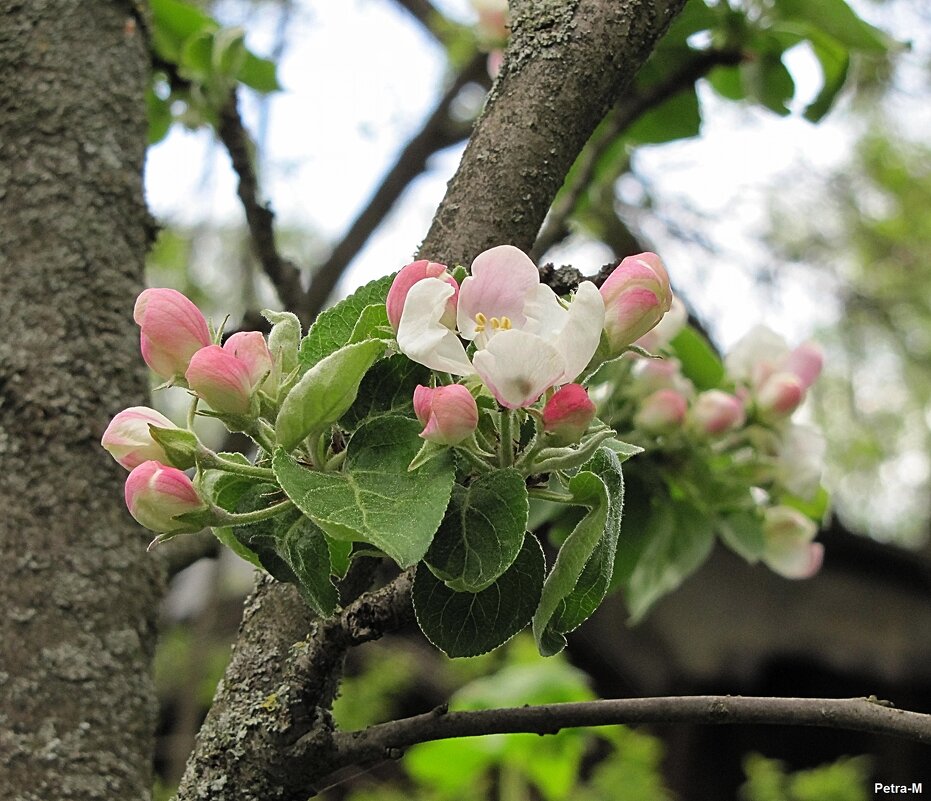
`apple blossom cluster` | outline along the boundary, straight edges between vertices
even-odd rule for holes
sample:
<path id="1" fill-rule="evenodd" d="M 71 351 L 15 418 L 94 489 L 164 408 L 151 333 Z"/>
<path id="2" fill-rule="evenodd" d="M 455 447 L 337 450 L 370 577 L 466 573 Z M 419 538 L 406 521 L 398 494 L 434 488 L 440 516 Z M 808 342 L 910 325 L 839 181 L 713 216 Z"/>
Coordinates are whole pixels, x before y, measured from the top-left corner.
<path id="1" fill-rule="evenodd" d="M 471 655 L 495 647 L 531 622 L 541 653 L 554 654 L 566 644 L 564 634 L 580 624 L 618 583 L 613 566 L 629 544 L 619 536 L 625 489 L 620 464 L 646 447 L 656 452 L 751 453 L 755 475 L 738 480 L 742 494 L 790 486 L 806 473 L 796 465 L 781 476 L 801 429 L 786 422 L 820 369 L 820 355 L 807 345 L 790 352 L 769 341 L 758 351 L 740 346 L 729 356 L 727 382 L 697 392 L 676 358 L 645 359 L 646 350 L 664 350 L 684 323 L 684 310 L 674 300 L 667 271 L 657 254 L 644 253 L 622 259 L 600 288 L 585 280 L 566 298 L 540 282 L 539 270 L 521 250 L 504 244 L 477 255 L 468 271 L 421 259 L 364 288 L 321 315 L 305 336 L 295 315 L 264 311 L 272 331 L 221 335 L 188 298 L 173 289 L 147 289 L 133 308 L 143 359 L 166 387 L 186 389 L 192 402 L 183 428 L 154 409 L 136 406 L 117 413 L 102 436 L 102 445 L 126 471 L 125 500 L 132 517 L 158 534 L 153 544 L 181 533 L 210 526 L 221 541 L 280 580 L 294 582 L 307 602 L 323 616 L 339 608 L 338 581 L 354 559 L 383 555 L 403 569 L 417 566 L 413 597 L 419 624 L 429 639 L 450 655 Z M 773 502 L 765 507 L 765 563 L 786 575 L 810 575 L 820 557 L 811 521 L 792 507 Z M 578 509 L 555 562 L 547 569 L 536 535 L 528 530 L 530 505 L 539 501 Z M 215 453 L 198 439 L 194 422 L 204 414 L 253 439 L 255 454 Z M 470 635 L 464 640 L 456 615 L 468 619 Z"/>
<path id="2" fill-rule="evenodd" d="M 712 467 L 717 476 L 738 475 L 736 493 L 723 486 L 723 480 L 703 485 L 696 499 L 713 517 L 716 505 L 725 510 L 744 505 L 755 513 L 762 536 L 762 551 L 752 555 L 786 578 L 808 578 L 820 569 L 824 547 L 813 541 L 818 527 L 814 519 L 824 514 L 820 482 L 824 450 L 823 438 L 815 428 L 791 420 L 823 368 L 822 350 L 811 341 L 790 349 L 781 336 L 763 326 L 754 327 L 725 356 L 717 384 L 698 387 L 687 375 L 672 343 L 685 326 L 685 314 L 672 312 L 660 326 L 636 343 L 647 350 L 668 352 L 664 359 L 633 355 L 611 366 L 613 374 L 594 393 L 602 400 L 604 420 L 652 455 L 663 473 L 673 464 L 677 471 L 702 473 Z M 669 485 L 678 486 L 676 478 L 667 477 Z"/>

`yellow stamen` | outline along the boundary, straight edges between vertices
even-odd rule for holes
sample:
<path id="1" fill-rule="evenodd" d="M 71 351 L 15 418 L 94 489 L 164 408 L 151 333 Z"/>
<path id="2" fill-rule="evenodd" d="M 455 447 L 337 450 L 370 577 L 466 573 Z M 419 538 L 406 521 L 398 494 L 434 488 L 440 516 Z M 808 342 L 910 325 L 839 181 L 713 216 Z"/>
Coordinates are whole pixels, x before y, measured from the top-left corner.
<path id="1" fill-rule="evenodd" d="M 480 312 L 475 315 L 476 327 L 476 333 L 482 333 L 484 330 L 488 321 L 487 318 L 483 313 Z"/>

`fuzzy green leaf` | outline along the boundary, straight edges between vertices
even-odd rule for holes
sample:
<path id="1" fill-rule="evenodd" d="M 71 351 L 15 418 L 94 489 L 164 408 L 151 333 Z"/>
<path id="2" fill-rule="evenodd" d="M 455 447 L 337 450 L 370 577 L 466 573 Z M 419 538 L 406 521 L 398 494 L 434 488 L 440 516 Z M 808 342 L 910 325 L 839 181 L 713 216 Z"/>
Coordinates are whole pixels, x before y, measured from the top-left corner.
<path id="1" fill-rule="evenodd" d="M 413 472 L 407 469 L 423 442 L 418 435 L 421 426 L 415 421 L 393 416 L 384 416 L 359 427 L 350 440 L 344 465 L 340 472 L 326 473 L 309 470 L 299 464 L 283 448 L 277 451 L 273 460 L 273 468 L 282 488 L 298 507 L 331 537 L 337 540 L 366 542 L 382 550 L 402 567 L 410 567 L 424 556 L 445 513 L 454 480 L 454 471 L 449 457 L 438 457 Z"/>
<path id="2" fill-rule="evenodd" d="M 414 608 L 418 623 L 425 636 L 438 648 L 451 657 L 464 657 L 480 655 L 500 646 L 524 628 L 530 621 L 540 596 L 545 566 L 543 554 L 539 544 L 533 536 L 527 534 L 520 552 L 510 568 L 492 584 L 478 593 L 455 592 L 423 566 L 418 567 L 412 594 Z"/>
<path id="3" fill-rule="evenodd" d="M 455 485 L 449 507 L 424 561 L 435 575 L 455 591 L 477 593 L 489 586 L 511 565 L 521 549 L 527 524 L 529 501 L 524 479 L 516 469 L 508 468 L 481 476 L 466 487 Z"/>

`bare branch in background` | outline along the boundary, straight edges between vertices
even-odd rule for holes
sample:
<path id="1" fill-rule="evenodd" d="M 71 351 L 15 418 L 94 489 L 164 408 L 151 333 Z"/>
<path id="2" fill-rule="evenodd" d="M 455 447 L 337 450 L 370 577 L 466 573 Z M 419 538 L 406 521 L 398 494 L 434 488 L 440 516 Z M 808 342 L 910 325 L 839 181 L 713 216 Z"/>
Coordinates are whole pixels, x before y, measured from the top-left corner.
<path id="1" fill-rule="evenodd" d="M 339 753 L 339 762 L 361 766 L 400 756 L 404 749 L 414 744 L 449 738 L 507 733 L 555 734 L 563 728 L 626 724 L 752 724 L 809 726 L 869 732 L 931 744 L 931 715 L 899 710 L 888 703 L 874 698 L 826 699 L 812 698 L 757 698 L 733 696 L 685 696 L 620 699 L 448 713 L 443 707 L 425 714 L 372 726 L 365 730 L 337 734 L 334 741 Z"/>
<path id="2" fill-rule="evenodd" d="M 163 555 L 169 579 L 201 559 L 206 558 L 216 558 L 220 550 L 220 543 L 208 529 L 196 533 L 172 539 L 162 545 L 158 549 L 158 553 Z"/>
<path id="3" fill-rule="evenodd" d="M 548 249 L 568 235 L 567 221 L 574 211 L 579 201 L 592 182 L 598 162 L 617 137 L 642 115 L 690 87 L 716 66 L 739 63 L 741 52 L 732 50 L 711 50 L 697 56 L 669 74 L 662 80 L 644 90 L 631 92 L 622 97 L 607 116 L 605 126 L 597 131 L 579 157 L 573 182 L 565 188 L 565 192 L 553 205 L 530 253 L 531 257 L 536 263 Z"/>
<path id="4" fill-rule="evenodd" d="M 433 5 L 429 0 L 396 0 L 397 4 L 404 9 L 419 22 L 432 35 L 440 41 L 436 26 L 437 21 L 443 19 L 442 15 Z"/>
<path id="5" fill-rule="evenodd" d="M 464 140 L 468 135 L 471 125 L 454 122 L 450 117 L 450 108 L 462 89 L 470 83 L 477 83 L 488 89 L 490 82 L 486 68 L 486 56 L 480 53 L 475 55 L 457 76 L 421 128 L 407 144 L 365 207 L 356 218 L 341 241 L 336 245 L 326 262 L 314 271 L 305 305 L 311 318 L 321 310 L 346 268 L 387 214 L 408 185 L 426 169 L 428 159 L 438 151 Z"/>
<path id="6" fill-rule="evenodd" d="M 277 248 L 273 224 L 274 215 L 269 206 L 260 202 L 258 184 L 251 152 L 251 144 L 239 113 L 237 95 L 234 89 L 220 113 L 217 133 L 227 150 L 239 180 L 237 190 L 244 209 L 254 254 L 274 286 L 283 306 L 297 315 L 306 327 L 311 318 L 306 309 L 300 269 L 290 261 L 282 257 Z"/>

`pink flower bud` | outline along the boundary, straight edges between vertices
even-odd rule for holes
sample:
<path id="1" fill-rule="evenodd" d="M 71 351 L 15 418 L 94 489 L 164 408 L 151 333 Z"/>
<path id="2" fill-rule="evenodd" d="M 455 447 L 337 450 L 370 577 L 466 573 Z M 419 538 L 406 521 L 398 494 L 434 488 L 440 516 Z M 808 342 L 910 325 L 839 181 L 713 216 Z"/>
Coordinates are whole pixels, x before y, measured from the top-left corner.
<path id="1" fill-rule="evenodd" d="M 634 418 L 635 425 L 643 431 L 652 434 L 659 434 L 668 432 L 680 426 L 684 420 L 687 409 L 687 400 L 683 395 L 673 389 L 661 389 L 645 398 Z"/>
<path id="2" fill-rule="evenodd" d="M 563 444 L 578 442 L 595 416 L 596 408 L 585 389 L 580 384 L 567 384 L 558 390 L 547 402 L 543 410 L 544 431 L 553 435 Z"/>
<path id="3" fill-rule="evenodd" d="M 131 515 L 143 526 L 157 532 L 169 532 L 189 528 L 184 523 L 174 520 L 175 516 L 204 508 L 204 504 L 198 495 L 190 478 L 183 472 L 175 468 L 165 466 L 157 461 L 151 460 L 142 463 L 133 469 L 125 482 L 125 501 Z"/>
<path id="4" fill-rule="evenodd" d="M 817 379 L 823 369 L 823 352 L 820 346 L 813 342 L 806 342 L 795 348 L 788 356 L 782 365 L 782 369 L 797 376 L 802 384 L 803 389 L 808 389 Z"/>
<path id="5" fill-rule="evenodd" d="M 396 333 L 397 332 L 408 293 L 413 285 L 426 278 L 438 278 L 452 285 L 455 289 L 454 293 L 447 302 L 441 322 L 451 329 L 455 329 L 459 286 L 454 278 L 448 273 L 445 265 L 424 260 L 419 260 L 407 265 L 401 269 L 395 277 L 386 299 L 386 308 L 389 321 Z"/>
<path id="6" fill-rule="evenodd" d="M 677 297 L 673 297 L 669 311 L 665 314 L 656 326 L 637 340 L 634 344 L 652 353 L 669 344 L 688 323 L 688 312 L 683 302 Z"/>
<path id="7" fill-rule="evenodd" d="M 163 449 L 150 435 L 149 424 L 162 428 L 177 429 L 169 419 L 154 409 L 140 406 L 126 409 L 120 412 L 113 418 L 102 436 L 101 444 L 122 467 L 131 470 L 149 459 L 167 463 L 168 459 Z"/>
<path id="8" fill-rule="evenodd" d="M 223 350 L 231 354 L 244 363 L 249 373 L 250 381 L 253 390 L 257 389 L 263 381 L 271 375 L 274 365 L 272 356 L 262 333 L 254 331 L 238 332 L 230 336 L 223 345 Z"/>
<path id="9" fill-rule="evenodd" d="M 459 383 L 435 388 L 431 388 L 419 385 L 415 389 L 413 398 L 414 410 L 418 419 L 425 427 L 420 436 L 426 440 L 445 445 L 454 445 L 460 443 L 474 432 L 478 423 L 478 410 L 475 400 L 467 388 Z"/>
<path id="10" fill-rule="evenodd" d="M 185 296 L 175 289 L 146 289 L 138 296 L 134 309 L 134 319 L 141 329 L 141 352 L 146 364 L 160 377 L 170 379 L 184 374 L 193 354 L 210 343 L 210 336 L 206 322 L 200 310 Z"/>
<path id="11" fill-rule="evenodd" d="M 823 561 L 823 545 L 812 542 L 817 533 L 817 525 L 809 518 L 794 508 L 783 506 L 767 508 L 764 514 L 764 551 L 762 557 L 763 562 L 775 572 L 787 578 L 796 579 L 809 578 L 817 573 Z"/>
<path id="12" fill-rule="evenodd" d="M 600 288 L 605 307 L 605 329 L 612 354 L 617 355 L 627 346 L 641 337 L 657 325 L 671 306 L 672 296 L 668 274 L 661 260 L 656 254 L 648 252 L 624 258 Z"/>
<path id="13" fill-rule="evenodd" d="M 708 435 L 716 435 L 741 426 L 745 420 L 745 412 L 743 404 L 736 396 L 719 390 L 709 390 L 699 394 L 696 398 L 689 413 L 691 420 L 699 430 Z"/>
<path id="14" fill-rule="evenodd" d="M 755 396 L 757 407 L 764 416 L 775 418 L 782 418 L 790 415 L 797 409 L 804 397 L 804 388 L 799 377 L 792 373 L 784 372 L 776 372 L 767 377 L 758 388 Z"/>
<path id="15" fill-rule="evenodd" d="M 681 372 L 681 362 L 674 358 L 644 358 L 636 357 L 636 362 L 633 368 L 633 388 L 639 395 L 648 395 L 660 389 L 673 389 L 682 394 L 688 396 L 693 392 L 693 385 Z"/>
<path id="16" fill-rule="evenodd" d="M 252 378 L 249 368 L 246 364 L 231 353 L 216 345 L 210 345 L 196 352 L 190 361 L 185 377 L 191 389 L 201 398 L 207 402 L 214 411 L 222 413 L 240 415 L 248 414 L 251 406 Z"/>

